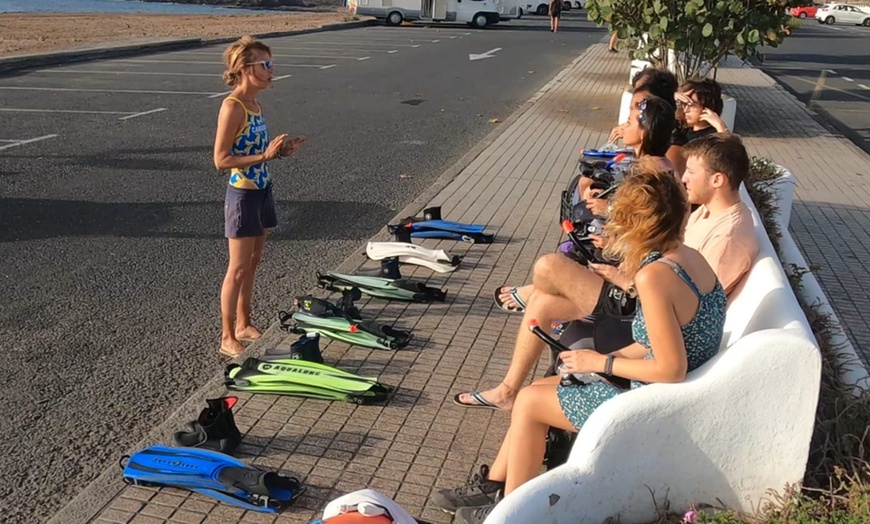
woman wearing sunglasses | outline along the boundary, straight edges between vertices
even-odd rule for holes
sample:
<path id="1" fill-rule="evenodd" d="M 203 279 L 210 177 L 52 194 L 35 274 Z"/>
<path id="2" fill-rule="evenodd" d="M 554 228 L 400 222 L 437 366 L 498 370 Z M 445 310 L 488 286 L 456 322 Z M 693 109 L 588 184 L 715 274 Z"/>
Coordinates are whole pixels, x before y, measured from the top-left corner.
<path id="1" fill-rule="evenodd" d="M 227 70 L 223 74 L 226 84 L 234 89 L 223 102 L 219 114 L 213 155 L 216 169 L 230 171 L 225 200 L 225 232 L 229 245 L 229 262 L 221 293 L 221 307 L 222 329 L 220 353 L 233 358 L 240 356 L 244 349 L 240 342 L 250 342 L 259 338 L 262 334 L 251 322 L 251 306 L 255 273 L 262 254 L 267 231 L 277 225 L 277 219 L 268 162 L 272 160 L 284 158 L 295 153 L 303 141 L 303 137 L 288 139 L 287 133 L 270 140 L 261 105 L 256 96 L 270 85 L 273 75 L 271 48 L 247 35 L 228 47 L 223 55 Z"/>

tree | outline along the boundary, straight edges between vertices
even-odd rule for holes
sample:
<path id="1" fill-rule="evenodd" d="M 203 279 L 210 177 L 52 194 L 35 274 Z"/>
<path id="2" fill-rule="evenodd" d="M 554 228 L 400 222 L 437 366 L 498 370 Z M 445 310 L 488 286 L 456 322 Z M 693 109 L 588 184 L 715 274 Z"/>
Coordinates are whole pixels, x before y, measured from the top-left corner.
<path id="1" fill-rule="evenodd" d="M 795 0 L 587 0 L 588 18 L 599 25 L 609 24 L 621 40 L 639 46 L 633 52 L 633 58 L 651 61 L 656 67 L 665 67 L 674 71 L 680 81 L 690 78 L 705 76 L 723 60 L 732 54 L 744 60 L 756 55 L 759 47 L 765 45 L 777 47 L 788 33 L 789 12 Z M 668 63 L 676 56 L 676 63 Z"/>

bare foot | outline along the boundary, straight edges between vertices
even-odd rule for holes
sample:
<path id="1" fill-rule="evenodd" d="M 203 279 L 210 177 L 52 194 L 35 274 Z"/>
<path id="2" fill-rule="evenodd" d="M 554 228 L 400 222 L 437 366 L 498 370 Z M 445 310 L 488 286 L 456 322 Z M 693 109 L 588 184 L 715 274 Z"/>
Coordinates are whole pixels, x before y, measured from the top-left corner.
<path id="1" fill-rule="evenodd" d="M 258 329 L 251 325 L 249 325 L 241 329 L 237 329 L 235 335 L 236 339 L 241 342 L 252 342 L 258 340 L 262 335 Z"/>
<path id="2" fill-rule="evenodd" d="M 479 393 L 486 401 L 495 406 L 500 410 L 507 411 L 511 410 L 515 399 L 516 393 L 505 385 L 501 383 L 499 386 Z M 461 404 L 469 406 L 480 406 L 481 404 L 468 393 L 461 393 L 458 399 Z"/>
<path id="3" fill-rule="evenodd" d="M 227 356 L 231 358 L 236 358 L 242 355 L 244 351 L 244 347 L 237 339 L 226 337 L 222 337 L 220 346 L 219 353 Z"/>

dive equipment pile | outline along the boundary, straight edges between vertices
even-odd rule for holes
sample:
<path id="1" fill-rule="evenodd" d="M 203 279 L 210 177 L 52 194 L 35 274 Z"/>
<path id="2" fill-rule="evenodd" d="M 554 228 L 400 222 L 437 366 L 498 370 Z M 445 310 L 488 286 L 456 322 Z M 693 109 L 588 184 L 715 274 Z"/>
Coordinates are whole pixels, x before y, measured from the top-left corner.
<path id="1" fill-rule="evenodd" d="M 390 351 L 405 348 L 413 338 L 411 332 L 365 319 L 355 304 L 364 295 L 379 299 L 421 303 L 445 302 L 447 291 L 402 277 L 398 264 L 409 264 L 427 268 L 437 273 L 452 273 L 458 269 L 463 257 L 412 244 L 411 238 L 436 238 L 475 243 L 492 243 L 493 235 L 484 232 L 484 226 L 442 220 L 440 206 L 425 209 L 423 219 L 409 217 L 396 226 L 387 225 L 399 242 L 368 242 L 366 253 L 371 260 L 380 261 L 380 267 L 375 274 L 347 274 L 332 272 L 317 275 L 319 287 L 342 295 L 334 302 L 306 294 L 295 299 L 296 312 L 279 311 L 280 328 L 301 336 L 289 345 L 269 349 L 259 358 L 249 357 L 240 364 L 229 364 L 224 371 L 224 385 L 231 391 L 259 394 L 283 395 L 367 405 L 387 401 L 394 388 L 379 382 L 377 377 L 360 376 L 325 363 L 320 347 L 320 336 L 367 348 Z M 254 468 L 231 456 L 242 442 L 242 434 L 236 426 L 232 410 L 239 400 L 235 395 L 205 400 L 207 405 L 198 416 L 172 435 L 177 448 L 153 444 L 122 459 L 123 481 L 136 486 L 162 486 L 187 489 L 251 511 L 275 513 L 306 491 L 297 478 Z M 347 510 L 362 515 L 371 504 L 364 501 Z"/>

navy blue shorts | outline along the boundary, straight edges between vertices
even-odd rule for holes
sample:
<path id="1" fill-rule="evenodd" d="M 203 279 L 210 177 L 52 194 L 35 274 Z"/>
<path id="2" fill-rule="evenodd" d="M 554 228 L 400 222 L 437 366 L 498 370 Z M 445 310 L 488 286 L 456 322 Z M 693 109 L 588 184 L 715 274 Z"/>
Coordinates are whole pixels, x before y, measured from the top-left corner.
<path id="1" fill-rule="evenodd" d="M 225 237 L 230 238 L 255 237 L 264 234 L 266 229 L 277 227 L 277 217 L 271 184 L 265 189 L 242 189 L 227 185 L 225 201 Z"/>

